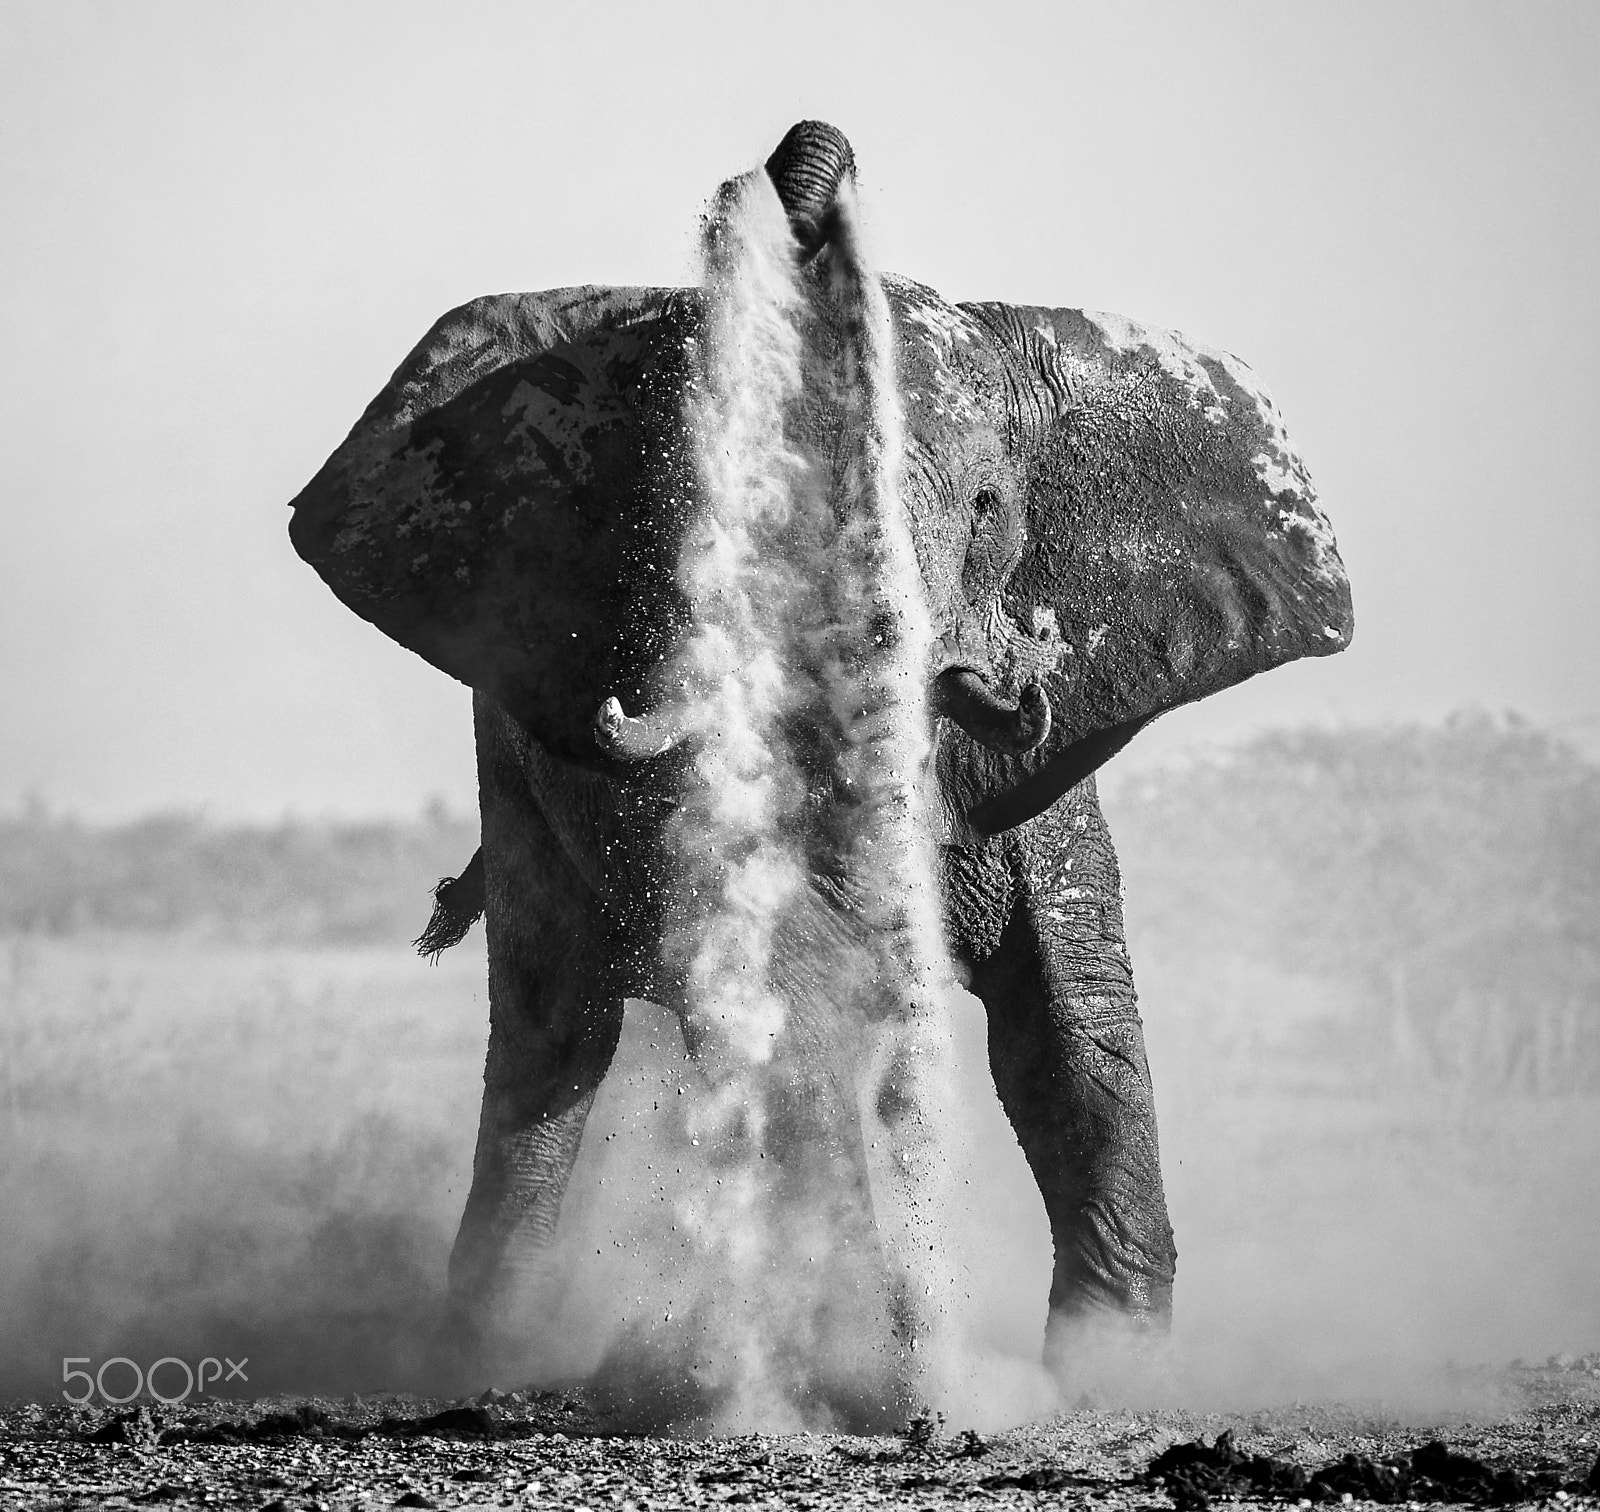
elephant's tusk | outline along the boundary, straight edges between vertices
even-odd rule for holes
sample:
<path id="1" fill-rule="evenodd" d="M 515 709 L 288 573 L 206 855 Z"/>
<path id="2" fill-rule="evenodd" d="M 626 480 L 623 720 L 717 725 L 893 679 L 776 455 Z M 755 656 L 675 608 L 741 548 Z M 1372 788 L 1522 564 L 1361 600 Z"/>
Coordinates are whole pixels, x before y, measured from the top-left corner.
<path id="1" fill-rule="evenodd" d="M 1020 755 L 1036 749 L 1049 735 L 1052 719 L 1049 699 L 1043 687 L 1035 681 L 1025 685 L 1015 706 L 1008 703 L 991 688 L 982 675 L 968 667 L 951 667 L 942 672 L 933 684 L 932 711 L 949 718 L 979 745 L 1005 754 Z"/>
<path id="2" fill-rule="evenodd" d="M 639 717 L 627 716 L 617 698 L 611 697 L 604 701 L 595 715 L 593 727 L 597 745 L 607 754 L 624 761 L 640 761 L 664 754 L 680 743 L 684 733 L 675 711 L 667 708 L 656 710 Z"/>

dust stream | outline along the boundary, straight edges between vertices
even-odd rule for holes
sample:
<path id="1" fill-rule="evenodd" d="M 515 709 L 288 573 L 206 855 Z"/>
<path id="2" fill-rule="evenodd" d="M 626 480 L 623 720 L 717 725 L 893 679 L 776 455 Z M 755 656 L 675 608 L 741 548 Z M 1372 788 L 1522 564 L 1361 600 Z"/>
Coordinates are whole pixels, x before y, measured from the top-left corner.
<path id="1" fill-rule="evenodd" d="M 891 1274 L 876 1330 L 906 1346 L 898 1373 L 915 1397 L 938 1400 L 953 1374 L 946 1344 L 954 1281 L 943 1253 L 942 1140 L 951 1069 L 947 1003 L 955 981 L 944 946 L 921 790 L 929 743 L 923 686 L 932 631 L 898 485 L 903 444 L 887 304 L 864 254 L 852 195 L 841 195 L 840 232 L 815 269 L 801 270 L 786 215 L 768 176 L 758 171 L 725 185 L 706 224 L 705 325 L 687 412 L 705 504 L 679 572 L 694 620 L 675 680 L 687 693 L 682 723 L 697 742 L 693 781 L 670 832 L 686 902 L 665 949 L 684 977 L 687 1034 L 709 1083 L 687 1107 L 691 1148 L 708 1145 L 715 1168 L 702 1190 L 678 1202 L 678 1217 L 719 1297 L 694 1309 L 697 1385 L 714 1398 L 717 1428 L 815 1427 L 829 1392 L 870 1396 L 887 1388 L 845 1355 L 875 1320 L 833 1299 L 840 1286 L 871 1289 L 868 1254 L 876 1245 L 856 1084 L 867 1071 L 877 1094 L 869 1099 L 892 1200 L 884 1205 Z"/>

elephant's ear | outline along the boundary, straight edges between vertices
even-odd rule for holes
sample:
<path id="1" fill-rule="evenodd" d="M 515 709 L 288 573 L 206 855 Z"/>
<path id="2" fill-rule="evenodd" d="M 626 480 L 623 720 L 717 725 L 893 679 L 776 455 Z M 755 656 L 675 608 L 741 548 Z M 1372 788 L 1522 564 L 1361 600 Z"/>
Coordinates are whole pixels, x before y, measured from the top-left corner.
<path id="1" fill-rule="evenodd" d="M 640 636 L 671 631 L 672 607 L 619 602 L 624 574 L 671 597 L 676 546 L 669 536 L 687 492 L 674 486 L 678 374 L 688 313 L 681 295 L 666 290 L 583 288 L 478 299 L 443 317 L 411 354 L 293 505 L 292 544 L 347 607 L 451 676 L 492 695 L 552 748 L 579 759 L 598 759 L 589 722 L 607 694 L 640 697 L 640 683 L 662 650 Z M 645 456 L 653 458 L 649 485 L 670 496 L 646 498 Z M 657 554 L 669 563 L 664 574 L 647 570 Z"/>
<path id="2" fill-rule="evenodd" d="M 1277 409 L 1249 368 L 1235 357 L 1115 316 L 1069 310 L 983 305 L 962 307 L 1006 352 L 1014 431 L 1026 471 L 1029 540 L 1007 592 L 1012 614 L 1025 626 L 1052 610 L 1067 651 L 1047 685 L 1055 715 L 1054 736 L 1037 756 L 1016 764 L 976 808 L 980 828 L 1003 827 L 1039 811 L 1149 719 L 1294 659 L 1342 651 L 1354 630 L 1348 579 L 1303 462 L 1288 438 Z"/>

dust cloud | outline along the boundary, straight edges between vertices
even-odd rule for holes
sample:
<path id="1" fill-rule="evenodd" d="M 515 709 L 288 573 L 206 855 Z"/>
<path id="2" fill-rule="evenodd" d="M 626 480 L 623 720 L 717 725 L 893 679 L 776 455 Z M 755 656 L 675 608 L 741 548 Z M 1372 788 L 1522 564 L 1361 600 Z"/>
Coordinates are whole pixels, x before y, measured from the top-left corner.
<path id="1" fill-rule="evenodd" d="M 437 973 L 421 971 L 400 942 L 356 948 L 269 947 L 166 933 L 13 937 L 0 948 L 0 1393 L 55 1395 L 66 1358 L 129 1359 L 145 1370 L 159 1358 L 248 1360 L 227 1393 L 421 1388 L 445 1375 L 442 1277 L 467 1180 L 483 1052 L 482 949 L 467 948 Z M 132 1377 L 123 1366 L 106 1375 L 106 1389 L 121 1395 Z"/>
<path id="2" fill-rule="evenodd" d="M 438 1338 L 446 1258 L 465 1193 L 480 1090 L 486 1011 L 479 935 L 427 970 L 399 939 L 358 947 L 267 947 L 162 933 L 12 937 L 0 958 L 0 1393 L 54 1399 L 65 1359 L 249 1358 L 240 1393 L 481 1390 L 489 1381 L 455 1375 Z M 1600 1347 L 1600 1171 L 1600 1089 L 1477 1088 L 1456 1076 L 1386 1084 L 1365 1073 L 1370 1033 L 1356 994 L 1336 978 L 1286 973 L 1239 954 L 1206 969 L 1167 948 L 1136 902 L 1163 880 L 1136 859 L 1127 869 L 1133 937 L 1162 1123 L 1164 1165 L 1180 1253 L 1173 1344 L 1159 1371 L 1130 1370 L 1115 1350 L 1062 1391 L 1039 1368 L 1051 1252 L 1041 1203 L 987 1077 L 980 1006 L 963 994 L 954 1006 L 957 1095 L 964 1113 L 949 1248 L 963 1278 L 956 1323 L 968 1343 L 970 1407 L 951 1410 L 951 1426 L 997 1427 L 1082 1401 L 1176 1401 L 1200 1411 L 1346 1399 L 1429 1413 L 1472 1403 L 1483 1367 Z M 638 1281 L 692 1262 L 672 1223 L 681 1183 L 694 1177 L 674 1143 L 676 1087 L 692 1085 L 675 1019 L 648 1004 L 630 1003 L 620 1056 L 596 1103 L 562 1222 L 568 1281 L 553 1346 L 525 1378 L 572 1385 L 595 1371 L 652 1297 Z"/>

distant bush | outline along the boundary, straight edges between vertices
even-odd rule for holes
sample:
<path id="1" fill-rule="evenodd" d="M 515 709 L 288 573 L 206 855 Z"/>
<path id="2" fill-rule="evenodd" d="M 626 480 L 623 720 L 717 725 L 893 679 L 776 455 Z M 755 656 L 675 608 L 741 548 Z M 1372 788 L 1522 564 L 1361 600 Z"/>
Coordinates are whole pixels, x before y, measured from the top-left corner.
<path id="1" fill-rule="evenodd" d="M 1554 738 L 1516 721 L 1458 715 L 1444 726 L 1288 731 L 1266 735 L 1224 757 L 1133 782 L 1120 792 L 1113 818 L 1126 870 L 1138 876 L 1133 904 L 1143 948 L 1184 959 L 1243 957 L 1301 975 L 1347 980 L 1369 1017 L 1368 1051 L 1421 1073 L 1545 1090 L 1600 1086 L 1600 769 Z"/>
<path id="2" fill-rule="evenodd" d="M 1340 1055 L 1366 1057 L 1378 1072 L 1544 1091 L 1600 1087 L 1600 768 L 1551 736 L 1519 723 L 1465 715 L 1442 726 L 1275 731 L 1225 755 L 1121 784 L 1109 809 L 1131 891 L 1129 914 L 1137 967 L 1173 971 L 1272 973 L 1339 986 L 1332 998 L 1363 1020 L 1342 1032 Z M 189 931 L 230 940 L 338 945 L 410 941 L 426 922 L 432 883 L 463 868 L 477 844 L 477 822 L 440 815 L 412 823 L 219 825 L 192 816 L 159 816 L 108 828 L 32 813 L 0 820 L 0 932 Z"/>
<path id="3" fill-rule="evenodd" d="M 286 821 L 276 826 L 218 825 L 194 816 L 164 815 L 104 828 L 32 812 L 0 819 L 0 931 L 65 935 L 87 930 L 163 932 L 194 931 L 228 939 L 329 944 L 406 941 L 419 933 L 430 911 L 429 891 L 441 876 L 458 874 L 478 844 L 477 822 L 438 816 L 414 823 L 347 823 Z"/>

